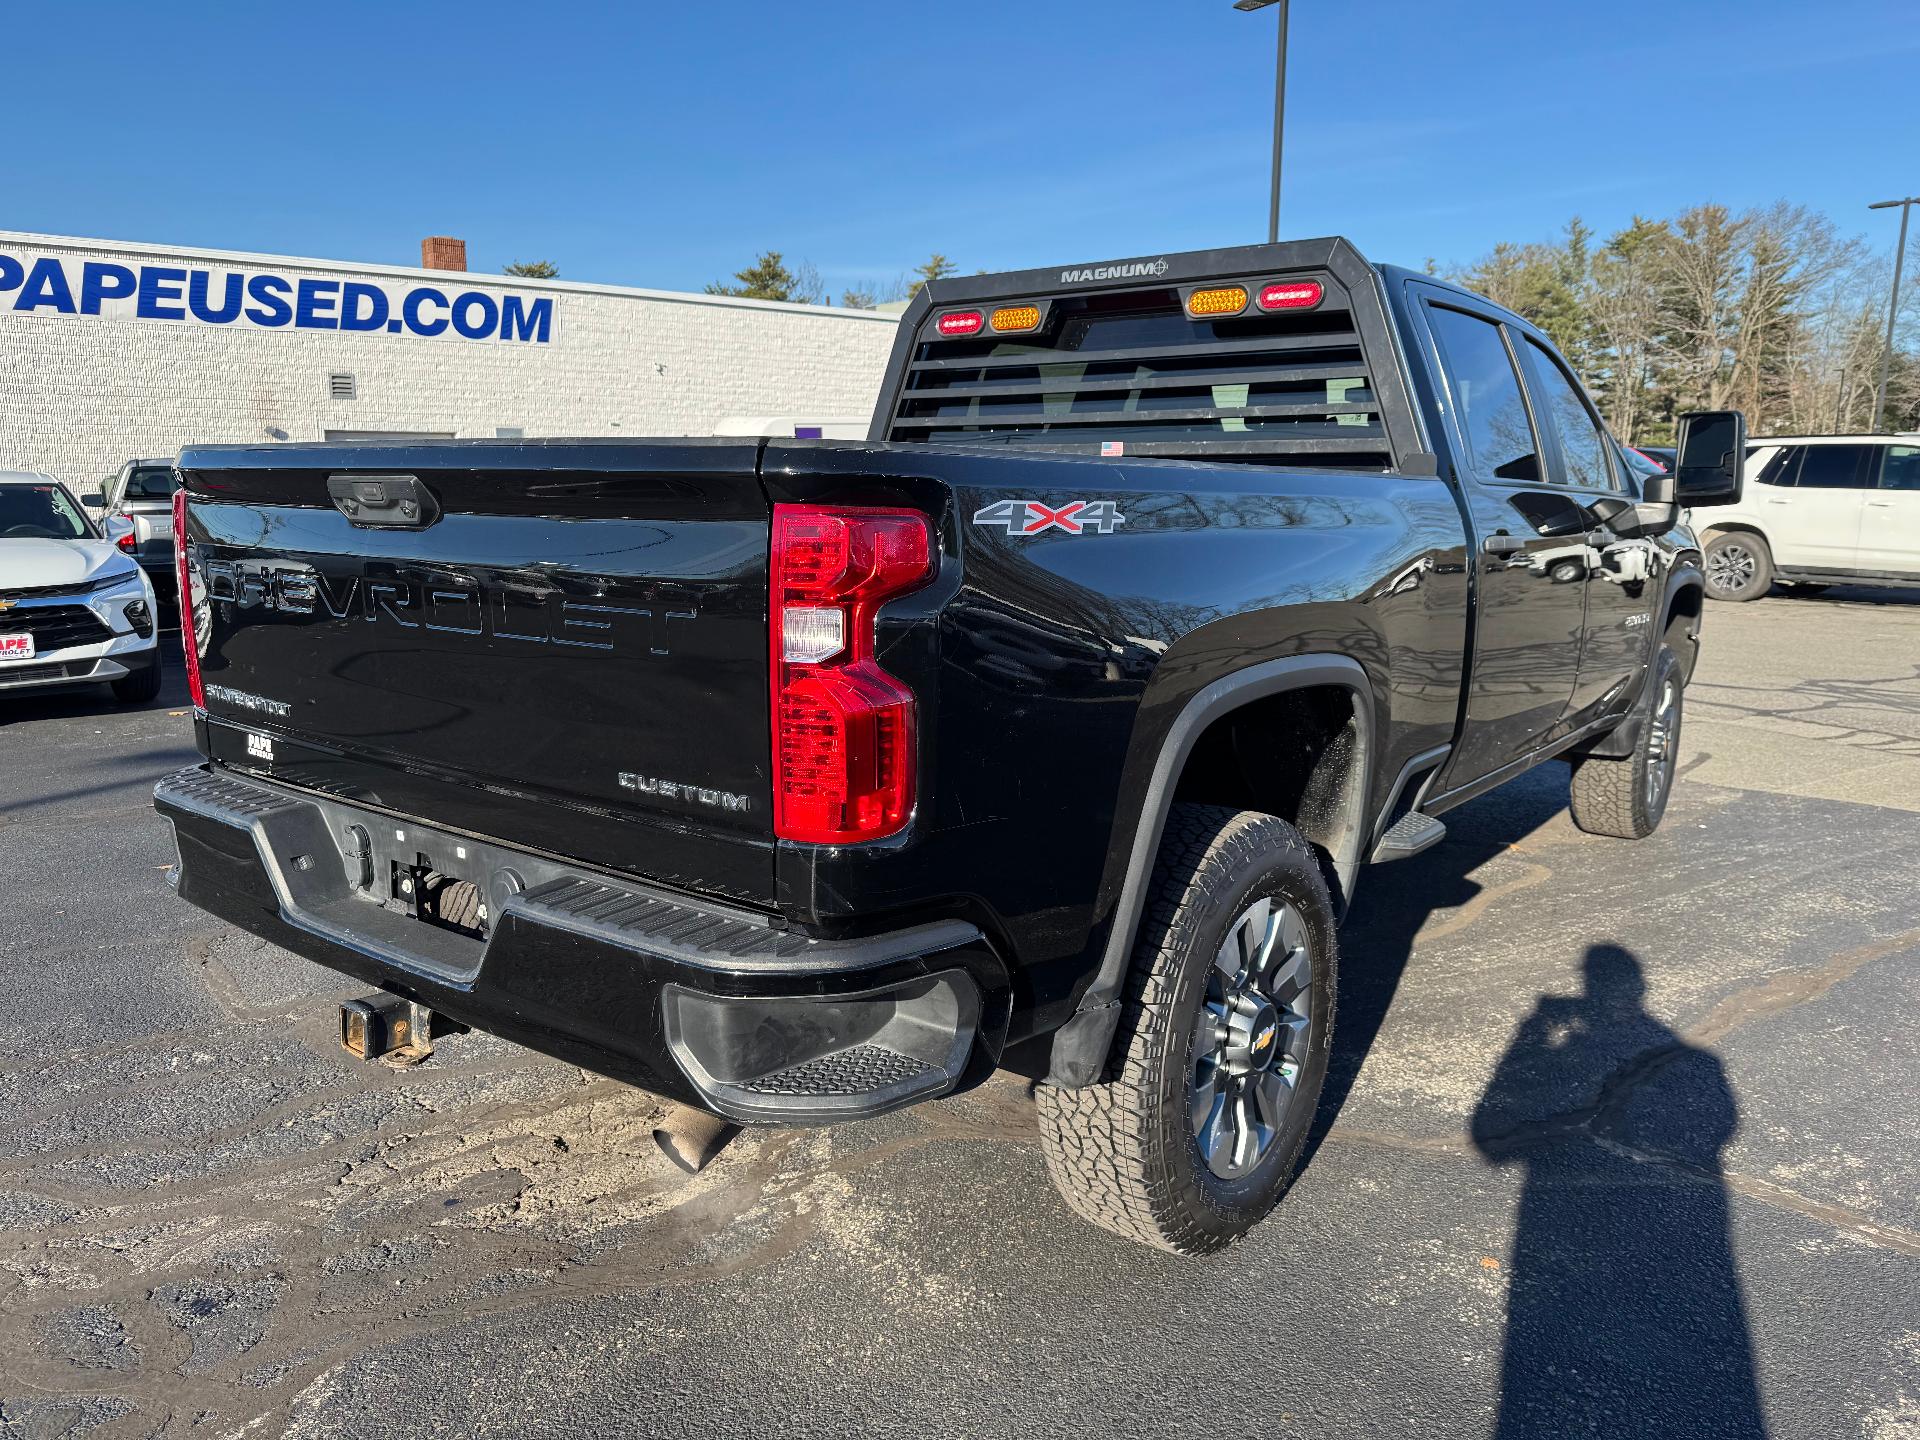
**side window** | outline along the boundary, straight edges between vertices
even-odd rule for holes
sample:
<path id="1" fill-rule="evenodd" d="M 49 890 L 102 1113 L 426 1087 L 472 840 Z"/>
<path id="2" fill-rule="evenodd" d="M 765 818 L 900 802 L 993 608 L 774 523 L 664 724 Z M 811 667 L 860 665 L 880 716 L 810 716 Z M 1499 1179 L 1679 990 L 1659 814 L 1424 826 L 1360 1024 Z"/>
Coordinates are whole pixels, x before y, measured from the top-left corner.
<path id="1" fill-rule="evenodd" d="M 1895 445 L 1886 448 L 1880 488 L 1889 490 L 1920 491 L 1920 446 Z"/>
<path id="2" fill-rule="evenodd" d="M 1775 450 L 1755 477 L 1759 484 L 1777 487 L 1792 487 L 1795 483 L 1802 454 L 1806 447 L 1798 446 L 1784 446 Z"/>
<path id="3" fill-rule="evenodd" d="M 1519 380 L 1498 328 L 1484 319 L 1456 310 L 1429 304 L 1428 313 L 1442 351 L 1449 391 L 1480 476 L 1522 483 L 1539 483 L 1543 478 L 1538 449 Z"/>
<path id="4" fill-rule="evenodd" d="M 1873 446 L 1843 444 L 1839 445 L 1810 445 L 1805 447 L 1805 453 L 1797 478 L 1798 488 L 1865 488 L 1871 483 L 1871 471 L 1866 463 L 1872 456 Z"/>
<path id="5" fill-rule="evenodd" d="M 1558 433 L 1566 469 L 1565 482 L 1577 489 L 1615 489 L 1606 454 L 1606 440 L 1570 378 L 1552 354 L 1530 339 L 1525 342 L 1536 381 L 1537 397 Z"/>

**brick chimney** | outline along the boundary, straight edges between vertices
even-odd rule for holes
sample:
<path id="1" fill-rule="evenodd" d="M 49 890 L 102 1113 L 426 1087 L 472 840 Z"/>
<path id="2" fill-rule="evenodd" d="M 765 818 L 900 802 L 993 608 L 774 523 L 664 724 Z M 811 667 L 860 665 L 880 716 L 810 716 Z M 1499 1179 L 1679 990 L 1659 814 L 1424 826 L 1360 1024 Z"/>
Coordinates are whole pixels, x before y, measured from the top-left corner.
<path id="1" fill-rule="evenodd" d="M 441 236 L 429 236 L 422 241 L 421 254 L 421 265 L 425 268 L 464 272 L 467 268 L 465 243 L 463 239 Z"/>

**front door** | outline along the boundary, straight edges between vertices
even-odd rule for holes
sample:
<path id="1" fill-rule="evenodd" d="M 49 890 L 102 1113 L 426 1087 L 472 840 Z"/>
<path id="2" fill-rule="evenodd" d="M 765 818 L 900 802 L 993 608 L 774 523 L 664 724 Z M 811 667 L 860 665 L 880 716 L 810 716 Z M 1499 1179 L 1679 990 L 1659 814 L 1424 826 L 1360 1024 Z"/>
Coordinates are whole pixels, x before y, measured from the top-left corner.
<path id="1" fill-rule="evenodd" d="M 1448 790 L 1469 784 L 1564 734 L 1578 672 L 1590 555 L 1585 514 L 1565 488 L 1552 483 L 1539 429 L 1526 401 L 1512 346 L 1525 341 L 1463 297 L 1417 287 L 1435 343 L 1460 486 L 1472 516 L 1476 609 L 1464 733 L 1438 785 Z"/>
<path id="2" fill-rule="evenodd" d="M 1769 464 L 1772 482 L 1758 489 L 1763 527 L 1776 564 L 1791 569 L 1850 571 L 1860 566 L 1858 556 L 1866 496 L 1878 447 L 1851 443 L 1817 443 L 1790 446 L 1777 471 Z"/>
<path id="3" fill-rule="evenodd" d="M 1899 444 L 1882 447 L 1877 486 L 1865 492 L 1865 508 L 1861 534 L 1858 569 L 1869 572 L 1896 575 L 1906 578 L 1920 578 L 1920 445 Z"/>
<path id="4" fill-rule="evenodd" d="M 1586 596 L 1585 626 L 1577 679 L 1567 718 L 1568 730 L 1625 709 L 1651 649 L 1650 625 L 1666 572 L 1664 555 L 1650 539 L 1615 536 L 1600 519 L 1607 502 L 1630 503 L 1615 448 L 1576 380 L 1557 357 L 1530 337 L 1518 344 L 1536 417 L 1555 442 L 1547 447 L 1550 474 L 1581 509 L 1589 545 L 1583 579 Z"/>

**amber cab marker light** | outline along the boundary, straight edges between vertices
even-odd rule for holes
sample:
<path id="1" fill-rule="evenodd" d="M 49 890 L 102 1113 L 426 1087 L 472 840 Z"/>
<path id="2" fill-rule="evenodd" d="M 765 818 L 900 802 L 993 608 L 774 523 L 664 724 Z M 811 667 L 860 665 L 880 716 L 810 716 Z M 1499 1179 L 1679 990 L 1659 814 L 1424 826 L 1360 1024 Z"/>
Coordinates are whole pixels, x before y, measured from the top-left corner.
<path id="1" fill-rule="evenodd" d="M 1320 303 L 1324 294 L 1323 286 L 1316 281 L 1273 282 L 1260 289 L 1257 302 L 1262 311 L 1288 310 L 1312 308 Z"/>
<path id="2" fill-rule="evenodd" d="M 1248 292 L 1244 286 L 1230 286 L 1199 289 L 1191 293 L 1187 302 L 1188 313 L 1195 318 L 1216 318 L 1236 316 L 1245 311 L 1248 301 Z"/>
<path id="3" fill-rule="evenodd" d="M 995 310 L 990 317 L 990 327 L 996 333 L 1024 333 L 1038 328 L 1040 321 L 1040 308 L 1033 305 L 1006 306 Z"/>
<path id="4" fill-rule="evenodd" d="M 963 337 L 980 333 L 984 324 L 984 317 L 980 311 L 960 311 L 942 315 L 936 323 L 936 330 L 942 337 Z"/>

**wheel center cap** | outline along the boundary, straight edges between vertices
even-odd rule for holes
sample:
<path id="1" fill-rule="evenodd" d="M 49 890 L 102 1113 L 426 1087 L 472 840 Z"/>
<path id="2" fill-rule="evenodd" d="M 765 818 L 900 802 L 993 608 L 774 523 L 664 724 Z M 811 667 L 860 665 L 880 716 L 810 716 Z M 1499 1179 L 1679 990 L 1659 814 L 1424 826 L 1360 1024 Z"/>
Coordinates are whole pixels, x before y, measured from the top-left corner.
<path id="1" fill-rule="evenodd" d="M 1235 1073 L 1252 1073 L 1269 1068 L 1281 1054 L 1279 1011 L 1271 1002 L 1256 994 L 1246 994 L 1234 999 L 1229 1017 L 1226 1059 L 1229 1069 Z"/>

